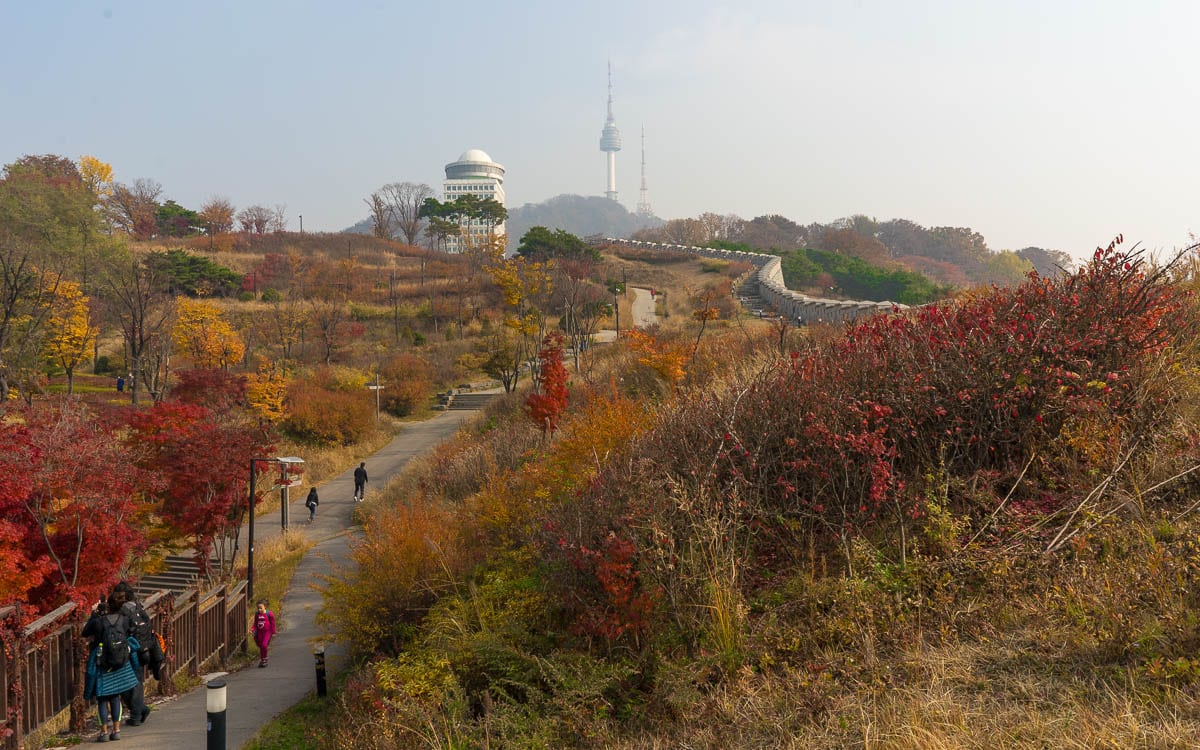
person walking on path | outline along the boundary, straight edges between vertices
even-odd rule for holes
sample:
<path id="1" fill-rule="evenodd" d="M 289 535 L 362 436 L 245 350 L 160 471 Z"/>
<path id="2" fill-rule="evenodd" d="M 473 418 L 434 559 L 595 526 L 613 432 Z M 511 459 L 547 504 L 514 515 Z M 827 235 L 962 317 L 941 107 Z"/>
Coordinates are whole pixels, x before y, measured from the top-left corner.
<path id="1" fill-rule="evenodd" d="M 260 659 L 259 667 L 264 668 L 268 666 L 268 651 L 271 638 L 277 632 L 274 614 L 268 609 L 267 600 L 258 600 L 257 609 L 251 631 L 259 651 Z"/>
<path id="2" fill-rule="evenodd" d="M 139 645 L 134 671 L 138 681 L 137 685 L 122 694 L 123 703 L 129 708 L 129 717 L 125 722 L 127 726 L 137 726 L 145 722 L 150 712 L 144 701 L 144 690 L 145 668 L 152 660 L 151 644 L 157 647 L 157 641 L 152 631 L 151 620 L 148 613 L 137 600 L 136 593 L 132 586 L 126 581 L 122 581 L 114 586 L 111 597 L 121 604 L 119 611 L 129 620 L 131 632 Z"/>
<path id="3" fill-rule="evenodd" d="M 354 501 L 361 502 L 365 497 L 365 486 L 368 480 L 368 476 L 365 467 L 365 462 L 362 462 L 354 472 Z"/>
<path id="4" fill-rule="evenodd" d="M 120 725 L 122 718 L 122 693 L 138 685 L 138 679 L 135 670 L 137 655 L 130 642 L 132 624 L 120 610 L 124 601 L 110 595 L 104 606 L 98 605 L 83 628 L 82 635 L 92 639 L 86 670 L 84 698 L 97 697 L 100 732 L 95 741 L 100 742 L 120 740 Z"/>
<path id="5" fill-rule="evenodd" d="M 315 486 L 310 489 L 305 502 L 306 509 L 307 507 L 309 511 L 309 523 L 311 524 L 314 520 L 316 509 L 319 504 L 318 492 Z"/>

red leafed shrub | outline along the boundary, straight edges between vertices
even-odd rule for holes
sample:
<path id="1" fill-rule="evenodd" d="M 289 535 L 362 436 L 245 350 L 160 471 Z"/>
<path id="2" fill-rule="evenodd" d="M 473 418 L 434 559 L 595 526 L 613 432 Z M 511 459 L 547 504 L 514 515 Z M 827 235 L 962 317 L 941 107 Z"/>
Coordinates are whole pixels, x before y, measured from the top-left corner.
<path id="1" fill-rule="evenodd" d="M 372 427 L 374 418 L 370 392 L 364 389 L 361 393 L 327 389 L 310 382 L 297 380 L 289 385 L 286 401 L 287 414 L 280 425 L 281 429 L 298 440 L 317 445 L 344 445 L 359 441 Z"/>
<path id="2" fill-rule="evenodd" d="M 575 628 L 581 635 L 598 637 L 610 642 L 631 641 L 636 643 L 648 630 L 657 605 L 656 592 L 645 583 L 637 562 L 638 550 L 636 542 L 611 530 L 594 548 L 583 545 L 562 547 L 561 554 L 582 578 L 593 585 L 574 590 L 577 610 Z"/>
<path id="3" fill-rule="evenodd" d="M 539 355 L 539 367 L 535 382 L 535 390 L 526 397 L 526 411 L 534 422 L 542 427 L 544 433 L 553 433 L 568 402 L 567 371 L 563 364 L 563 336 L 557 332 L 545 336 Z"/>
<path id="4" fill-rule="evenodd" d="M 1088 437 L 1120 443 L 1152 427 L 1169 394 L 1146 381 L 1147 366 L 1184 327 L 1183 294 L 1162 272 L 1149 270 L 1139 257 L 1119 253 L 1112 245 L 1076 274 L 1056 279 L 1031 278 L 1018 288 L 993 290 L 961 301 L 920 308 L 907 315 L 878 316 L 850 328 L 841 341 L 798 357 L 734 402 L 719 407 L 728 415 L 724 450 L 715 466 L 714 484 L 748 479 L 773 507 L 839 533 L 860 528 L 886 510 L 902 518 L 920 513 L 915 501 L 905 498 L 905 487 L 933 469 L 964 478 L 985 470 L 1015 473 L 1036 453 L 1061 488 L 1088 457 L 1064 449 L 1066 438 L 1103 418 L 1107 428 Z M 1064 490 L 1060 504 L 1073 497 Z"/>
<path id="5" fill-rule="evenodd" d="M 590 635 L 618 636 L 621 616 L 636 630 L 657 605 L 686 635 L 688 619 L 709 605 L 701 582 L 720 569 L 695 552 L 737 547 L 761 564 L 787 564 L 798 537 L 825 549 L 849 550 L 849 539 L 868 530 L 920 523 L 930 475 L 1000 487 L 1033 463 L 1013 507 L 1026 510 L 1025 497 L 1038 497 L 1038 513 L 1053 513 L 1087 495 L 1097 479 L 1113 469 L 1117 448 L 1150 437 L 1173 393 L 1153 378 L 1176 335 L 1187 334 L 1183 293 L 1164 274 L 1110 246 L 1074 275 L 1052 280 L 1032 277 L 1019 288 L 991 290 L 959 301 L 871 319 L 848 328 L 843 338 L 812 347 L 757 377 L 718 393 L 695 393 L 658 416 L 654 428 L 605 467 L 574 503 L 546 520 L 541 550 L 557 571 L 554 581 L 578 607 L 577 620 Z M 957 513 L 982 515 L 996 506 L 963 494 Z M 1084 439 L 1094 450 L 1075 449 Z"/>

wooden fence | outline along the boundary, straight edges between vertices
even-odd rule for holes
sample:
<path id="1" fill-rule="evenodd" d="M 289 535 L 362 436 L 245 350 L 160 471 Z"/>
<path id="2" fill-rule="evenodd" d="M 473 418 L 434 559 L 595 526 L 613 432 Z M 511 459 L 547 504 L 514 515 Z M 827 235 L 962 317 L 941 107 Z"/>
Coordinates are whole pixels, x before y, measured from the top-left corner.
<path id="1" fill-rule="evenodd" d="M 0 749 L 22 750 L 26 738 L 70 710 L 72 726 L 80 727 L 88 710 L 82 699 L 89 644 L 79 635 L 89 613 L 73 604 L 66 604 L 21 628 L 21 605 L 0 608 L 0 686 Z M 158 683 L 147 671 L 146 696 L 172 694 L 177 676 L 196 678 L 214 666 L 224 666 L 232 653 L 247 648 L 249 615 L 245 580 L 232 585 L 223 585 L 203 593 L 196 589 L 176 595 L 163 590 L 142 600 L 166 646 L 165 679 Z"/>

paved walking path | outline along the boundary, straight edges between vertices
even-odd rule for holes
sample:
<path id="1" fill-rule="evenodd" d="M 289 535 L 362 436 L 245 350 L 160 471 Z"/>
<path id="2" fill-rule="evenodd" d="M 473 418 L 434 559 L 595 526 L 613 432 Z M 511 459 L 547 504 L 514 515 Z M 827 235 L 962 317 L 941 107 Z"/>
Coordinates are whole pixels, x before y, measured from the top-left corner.
<path id="1" fill-rule="evenodd" d="M 353 469 L 318 486 L 320 504 L 313 524 L 307 522 L 308 512 L 303 503 L 308 490 L 293 492 L 289 502 L 290 526 L 315 542 L 297 568 L 278 614 L 280 631 L 270 644 L 270 667 L 261 670 L 253 666 L 222 677 L 227 681 L 226 748 L 241 748 L 261 727 L 316 689 L 313 649 L 321 635 L 314 618 L 321 605 L 321 596 L 313 587 L 334 563 L 346 562 L 352 537 L 358 532 L 352 521 Z M 207 741 L 206 688 L 200 687 L 169 701 L 155 705 L 146 725 L 122 728 L 120 749 L 204 748 Z M 391 477 L 399 473 L 409 460 L 453 436 L 459 426 L 473 415 L 473 411 L 449 411 L 429 420 L 405 425 L 401 433 L 385 447 L 365 460 L 368 473 L 367 496 L 378 493 Z M 259 516 L 256 523 L 256 544 L 281 533 L 278 515 Z M 325 659 L 329 678 L 346 664 L 345 648 L 330 645 Z"/>

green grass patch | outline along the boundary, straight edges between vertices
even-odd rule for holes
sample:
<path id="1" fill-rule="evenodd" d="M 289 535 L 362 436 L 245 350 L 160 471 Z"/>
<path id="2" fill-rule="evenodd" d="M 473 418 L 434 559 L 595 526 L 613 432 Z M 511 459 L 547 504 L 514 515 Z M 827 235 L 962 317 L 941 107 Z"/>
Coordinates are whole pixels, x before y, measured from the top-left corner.
<path id="1" fill-rule="evenodd" d="M 316 697 L 315 691 L 293 706 L 280 714 L 267 724 L 244 746 L 245 750 L 320 750 L 331 746 L 331 740 L 338 729 L 344 727 L 344 715 L 335 708 L 344 683 L 344 675 L 337 675 L 331 681 L 327 697 Z"/>
<path id="2" fill-rule="evenodd" d="M 281 603 L 297 566 L 314 543 L 303 532 L 290 531 L 257 545 L 256 555 L 255 598 L 267 600 L 278 615 Z M 250 608 L 253 612 L 254 603 L 250 603 Z"/>

